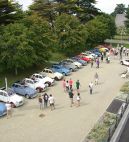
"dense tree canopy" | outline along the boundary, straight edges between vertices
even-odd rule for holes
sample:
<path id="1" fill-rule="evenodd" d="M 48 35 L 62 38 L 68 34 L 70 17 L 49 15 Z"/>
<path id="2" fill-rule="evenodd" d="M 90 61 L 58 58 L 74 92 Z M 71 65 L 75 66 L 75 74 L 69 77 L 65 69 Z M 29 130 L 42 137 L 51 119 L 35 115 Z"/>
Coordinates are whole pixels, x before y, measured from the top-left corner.
<path id="1" fill-rule="evenodd" d="M 49 0 L 34 0 L 34 3 L 30 7 L 29 11 L 23 12 L 20 5 L 16 2 L 12 1 L 7 2 L 3 1 L 0 2 L 0 57 L 0 71 L 7 70 L 13 70 L 17 74 L 17 70 L 25 69 L 31 66 L 44 64 L 44 62 L 50 60 L 50 52 L 54 51 L 62 53 L 68 56 L 72 56 L 79 53 L 84 50 L 85 50 L 87 46 L 91 48 L 103 42 L 107 38 L 112 37 L 115 33 L 116 28 L 115 27 L 114 20 L 111 16 L 104 14 L 100 13 L 100 12 L 94 5 L 96 1 L 94 0 L 55 0 L 54 3 Z"/>
<path id="2" fill-rule="evenodd" d="M 17 3 L 12 2 L 14 1 L 3 0 L 1 1 L 0 2 L 0 25 L 5 24 L 13 23 L 15 21 L 23 17 L 23 11 L 21 10 L 21 6 Z"/>
<path id="3" fill-rule="evenodd" d="M 79 20 L 75 17 L 70 15 L 64 14 L 61 15 L 57 18 L 55 22 L 56 32 L 58 37 L 59 43 L 59 48 L 60 46 L 59 50 L 65 53 L 67 54 L 65 55 L 73 55 L 80 52 L 80 51 L 84 50 L 87 37 L 88 37 L 88 33 L 85 28 L 84 25 L 80 24 Z"/>
<path id="4" fill-rule="evenodd" d="M 115 9 L 113 13 L 111 14 L 114 16 L 118 15 L 116 14 L 121 14 L 125 13 L 126 9 L 125 5 L 121 3 L 122 4 L 117 4 Z"/>

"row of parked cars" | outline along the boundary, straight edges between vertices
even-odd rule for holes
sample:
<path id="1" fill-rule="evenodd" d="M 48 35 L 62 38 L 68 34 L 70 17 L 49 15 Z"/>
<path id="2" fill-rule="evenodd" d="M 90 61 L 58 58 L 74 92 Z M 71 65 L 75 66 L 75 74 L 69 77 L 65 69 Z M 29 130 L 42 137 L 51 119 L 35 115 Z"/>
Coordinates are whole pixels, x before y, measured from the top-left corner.
<path id="1" fill-rule="evenodd" d="M 0 116 L 5 115 L 6 109 L 5 105 L 3 104 L 5 103 L 9 101 L 12 105 L 14 107 L 18 107 L 24 104 L 24 97 L 26 97 L 28 99 L 34 98 L 37 96 L 37 92 L 42 92 L 46 90 L 47 90 L 48 87 L 52 86 L 57 82 L 55 81 L 61 80 L 66 76 L 70 75 L 71 73 L 76 71 L 83 67 L 81 66 L 85 66 L 92 60 L 93 60 L 98 57 L 101 56 L 101 52 L 105 52 L 108 51 L 108 48 L 103 49 L 103 51 L 100 51 L 100 49 L 96 48 L 90 51 L 86 51 L 74 57 L 67 59 L 65 59 L 59 62 L 54 64 L 49 68 L 44 68 L 41 72 L 37 73 L 35 73 L 29 77 L 24 79 L 20 81 L 16 81 L 16 82 L 12 84 L 11 88 L 5 89 L 6 88 L 1 88 L 0 91 L 0 101 L 4 102 L 4 103 L 0 103 Z"/>

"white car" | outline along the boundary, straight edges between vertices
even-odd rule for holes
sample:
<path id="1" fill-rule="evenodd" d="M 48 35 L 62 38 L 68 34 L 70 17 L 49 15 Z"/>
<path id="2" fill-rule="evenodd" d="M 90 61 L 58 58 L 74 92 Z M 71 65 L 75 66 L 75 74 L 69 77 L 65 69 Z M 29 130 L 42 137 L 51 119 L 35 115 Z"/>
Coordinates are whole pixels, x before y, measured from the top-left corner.
<path id="1" fill-rule="evenodd" d="M 24 104 L 24 98 L 20 96 L 19 96 L 10 88 L 8 88 L 7 91 L 3 90 L 0 90 L 0 101 L 4 102 L 8 102 L 8 101 L 14 106 L 12 107 L 16 107 L 20 106 Z"/>
<path id="2" fill-rule="evenodd" d="M 49 77 L 56 80 L 60 80 L 64 77 L 63 74 L 59 73 L 60 72 L 55 72 L 51 69 L 47 68 L 43 68 L 45 69 L 41 72 L 39 73 L 43 75 L 44 75 L 44 74 Z"/>
<path id="3" fill-rule="evenodd" d="M 96 58 L 91 54 L 87 54 L 89 53 L 82 52 L 81 55 L 83 55 L 91 59 L 92 59 Z"/>
<path id="4" fill-rule="evenodd" d="M 129 59 L 124 59 L 119 62 L 123 65 L 129 66 Z"/>
<path id="5" fill-rule="evenodd" d="M 68 62 L 69 63 L 73 63 L 77 68 L 81 68 L 82 66 L 82 64 L 74 60 L 70 59 L 64 59 L 66 60 L 62 60 Z"/>
<path id="6" fill-rule="evenodd" d="M 99 57 L 97 55 L 89 51 L 85 51 L 84 53 L 86 53 L 88 55 L 92 55 L 94 58 Z"/>
<path id="7" fill-rule="evenodd" d="M 40 81 L 45 84 L 48 84 L 48 86 L 51 86 L 55 84 L 55 80 L 51 78 L 44 75 L 42 75 L 40 74 L 36 73 L 34 74 L 30 77 L 34 80 Z"/>
<path id="8" fill-rule="evenodd" d="M 29 78 L 25 78 L 25 79 L 21 81 L 25 83 L 25 85 L 31 86 L 30 87 L 35 89 L 38 91 L 36 92 L 41 92 L 46 90 L 48 86 L 48 85 L 43 83 L 40 81 L 33 80 Z"/>

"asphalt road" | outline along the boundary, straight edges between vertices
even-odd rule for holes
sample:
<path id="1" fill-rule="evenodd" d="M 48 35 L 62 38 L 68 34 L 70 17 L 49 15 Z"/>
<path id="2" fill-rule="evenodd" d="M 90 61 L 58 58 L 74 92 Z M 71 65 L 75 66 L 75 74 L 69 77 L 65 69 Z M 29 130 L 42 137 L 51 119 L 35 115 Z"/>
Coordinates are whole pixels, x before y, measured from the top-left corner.
<path id="1" fill-rule="evenodd" d="M 66 78 L 66 80 L 72 78 L 75 82 L 78 78 L 81 83 L 80 93 L 81 91 L 81 106 L 79 107 L 74 106 L 70 108 L 70 101 L 68 95 L 64 93 L 62 85 L 62 81 L 57 82 L 53 87 L 49 88 L 48 94 L 52 93 L 55 98 L 56 109 L 54 111 L 50 111 L 50 108 L 42 110 L 43 111 L 39 110 L 39 106 L 37 98 L 30 100 L 26 100 L 26 103 L 22 106 L 18 108 L 13 109 L 13 113 L 12 118 L 8 119 L 4 117 L 0 119 L 0 142 L 59 142 L 82 142 L 87 134 L 105 111 L 114 98 L 118 95 L 119 90 L 122 84 L 127 80 L 120 78 L 119 74 L 124 71 L 124 66 L 120 65 L 119 60 L 112 58 L 110 64 L 106 64 L 105 62 L 100 64 L 100 68 L 98 70 L 96 67 L 90 68 L 90 65 L 87 66 L 74 73 Z M 94 87 L 93 91 L 93 95 L 90 95 L 88 85 L 90 81 L 94 81 L 94 76 L 97 71 L 99 75 L 99 85 Z M 44 114 L 44 117 L 39 117 L 40 114 Z M 76 100 L 76 98 L 73 99 Z"/>

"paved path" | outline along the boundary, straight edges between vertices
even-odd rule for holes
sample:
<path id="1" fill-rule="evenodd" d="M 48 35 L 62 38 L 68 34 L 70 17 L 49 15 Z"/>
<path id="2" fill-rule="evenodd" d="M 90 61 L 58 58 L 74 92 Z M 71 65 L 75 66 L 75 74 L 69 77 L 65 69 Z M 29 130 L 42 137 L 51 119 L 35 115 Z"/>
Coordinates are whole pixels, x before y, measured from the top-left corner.
<path id="1" fill-rule="evenodd" d="M 40 112 L 38 104 L 36 98 L 32 100 L 26 100 L 26 104 L 24 106 L 14 109 L 13 117 L 9 119 L 4 118 L 0 119 L 0 142 L 58 142 L 82 142 L 82 141 L 97 121 L 100 117 L 105 111 L 108 106 L 112 101 L 119 91 L 119 89 L 125 81 L 124 79 L 120 78 L 119 74 L 123 71 L 123 66 L 119 64 L 119 61 L 115 59 L 109 64 L 103 63 L 100 65 L 100 69 L 96 69 L 95 67 L 91 69 L 89 65 L 67 77 L 67 79 L 72 78 L 75 82 L 78 78 L 81 83 L 81 106 L 77 108 L 76 106 L 71 108 L 69 99 L 67 95 L 63 91 L 62 86 L 62 82 L 57 82 L 57 84 L 49 89 L 48 92 L 53 94 L 56 99 L 56 109 L 51 112 L 49 108 Z M 100 77 L 100 85 L 94 88 L 93 95 L 89 95 L 88 85 L 90 81 L 94 79 L 94 75 L 97 70 Z M 41 118 L 38 115 L 42 113 L 45 113 L 45 117 Z"/>

